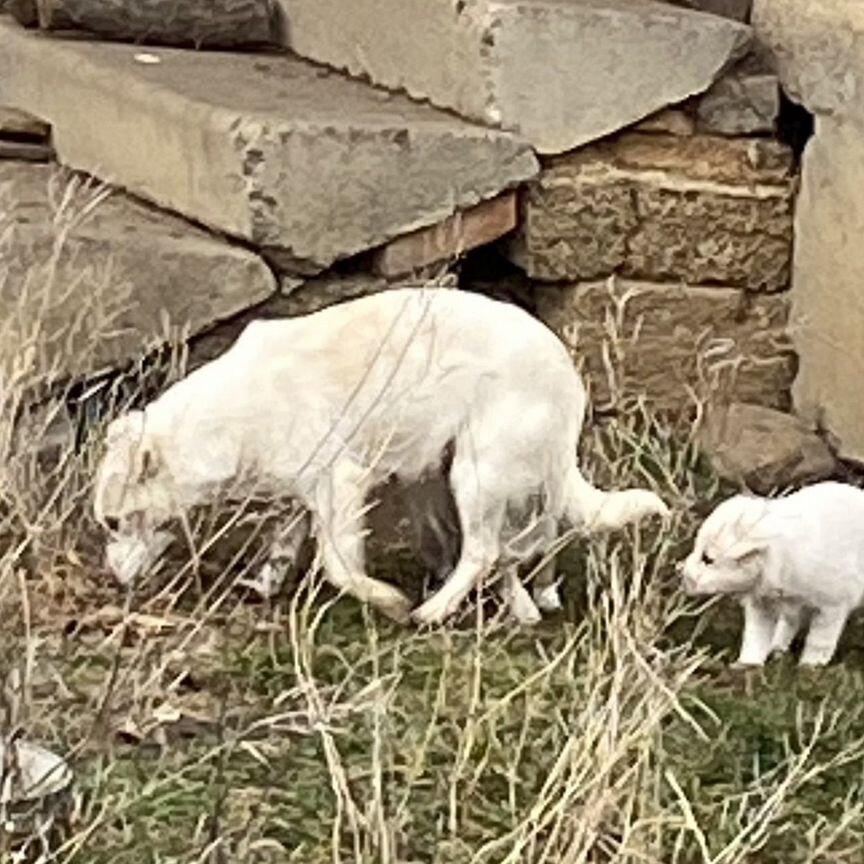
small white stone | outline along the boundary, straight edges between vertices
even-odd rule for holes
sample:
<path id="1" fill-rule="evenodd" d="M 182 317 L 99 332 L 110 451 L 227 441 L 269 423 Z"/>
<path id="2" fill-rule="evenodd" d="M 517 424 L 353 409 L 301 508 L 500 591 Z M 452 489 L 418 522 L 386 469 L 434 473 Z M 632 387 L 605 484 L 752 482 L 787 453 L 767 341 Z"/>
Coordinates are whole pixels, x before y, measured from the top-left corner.
<path id="1" fill-rule="evenodd" d="M 134 60 L 139 63 L 147 65 L 156 65 L 161 63 L 162 59 L 157 55 L 150 53 L 136 53 L 134 56 Z"/>

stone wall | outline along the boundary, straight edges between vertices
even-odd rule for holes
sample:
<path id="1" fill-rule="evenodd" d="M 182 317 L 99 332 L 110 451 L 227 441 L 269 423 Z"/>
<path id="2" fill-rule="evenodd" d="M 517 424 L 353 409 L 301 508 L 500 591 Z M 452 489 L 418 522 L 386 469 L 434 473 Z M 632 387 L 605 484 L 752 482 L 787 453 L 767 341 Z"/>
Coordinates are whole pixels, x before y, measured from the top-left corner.
<path id="1" fill-rule="evenodd" d="M 738 400 L 789 410 L 796 363 L 787 332 L 797 176 L 794 156 L 790 148 L 765 134 L 776 120 L 780 97 L 762 102 L 772 121 L 748 124 L 756 114 L 747 88 L 723 90 L 726 78 L 700 100 L 652 118 L 636 127 L 564 155 L 544 159 L 540 176 L 526 185 L 521 196 L 520 226 L 507 244 L 507 253 L 535 284 L 538 314 L 559 334 L 583 366 L 599 402 L 640 397 L 659 410 L 677 410 L 697 399 Z M 751 135 L 706 133 L 704 103 L 725 91 L 724 128 L 753 128 Z"/>
<path id="2" fill-rule="evenodd" d="M 90 354 L 94 366 L 122 362 L 158 342 L 161 332 L 214 333 L 196 345 L 197 363 L 223 349 L 251 316 L 299 314 L 410 279 L 439 276 L 473 247 L 494 244 L 521 272 L 535 310 L 569 346 L 601 403 L 639 395 L 660 410 L 681 408 L 683 396 L 723 382 L 712 398 L 742 400 L 787 410 L 798 363 L 788 337 L 789 286 L 798 322 L 817 319 L 851 342 L 855 333 L 832 322 L 801 281 L 814 280 L 827 255 L 856 255 L 842 243 L 820 249 L 816 233 L 801 236 L 807 213 L 855 208 L 854 165 L 842 168 L 858 109 L 853 93 L 836 105 L 808 71 L 778 4 L 756 3 L 755 20 L 774 52 L 752 37 L 750 0 L 593 0 L 575 5 L 548 0 L 429 0 L 410 2 L 295 0 L 284 7 L 282 40 L 301 56 L 225 54 L 54 38 L 0 20 L 0 104 L 15 109 L 0 116 L 0 156 L 16 160 L 7 173 L 33 197 L 57 170 L 31 164 L 51 159 L 127 190 L 112 194 L 106 221 L 88 213 L 71 238 L 92 260 L 116 259 L 133 302 L 122 319 L 124 333 Z M 790 94 L 814 105 L 820 125 L 806 158 L 803 206 L 795 210 L 799 168 L 792 150 L 777 139 L 780 100 L 775 54 Z M 800 334 L 794 347 L 811 346 L 796 388 L 800 403 L 849 427 L 848 407 L 821 392 L 836 368 Z M 41 203 L 36 220 L 10 234 L 18 262 L 50 235 L 48 206 Z M 848 82 L 858 68 L 842 52 L 830 57 Z M 620 367 L 612 381 L 607 359 L 614 354 Z M 136 259 L 122 238 L 136 235 Z"/>

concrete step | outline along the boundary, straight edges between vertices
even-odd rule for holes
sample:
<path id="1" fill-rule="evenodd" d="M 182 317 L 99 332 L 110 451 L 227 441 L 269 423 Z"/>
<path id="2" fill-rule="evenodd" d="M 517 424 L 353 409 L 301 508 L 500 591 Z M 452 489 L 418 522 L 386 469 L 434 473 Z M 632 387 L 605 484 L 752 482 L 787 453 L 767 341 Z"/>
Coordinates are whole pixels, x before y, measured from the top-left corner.
<path id="1" fill-rule="evenodd" d="M 15 363 L 30 386 L 46 379 L 72 380 L 129 362 L 175 334 L 196 333 L 270 297 L 277 290 L 274 276 L 259 255 L 215 237 L 175 216 L 156 211 L 124 194 L 83 184 L 60 167 L 0 160 L 0 368 L 8 371 Z"/>
<path id="2" fill-rule="evenodd" d="M 241 54 L 163 49 L 143 51 L 135 46 L 53 38 L 0 21 L 0 103 L 23 109 L 52 123 L 54 145 L 61 160 L 197 221 L 264 248 L 284 265 L 305 273 L 320 270 L 336 260 L 382 244 L 399 235 L 437 223 L 536 174 L 537 162 L 529 146 L 511 135 L 479 126 L 287 55 Z"/>
<path id="3" fill-rule="evenodd" d="M 278 0 L 284 8 L 285 43 L 302 55 L 457 111 L 464 116 L 518 131 L 542 153 L 561 153 L 620 129 L 664 107 L 706 90 L 725 67 L 748 47 L 751 29 L 739 21 L 647 0 L 367 0 Z"/>

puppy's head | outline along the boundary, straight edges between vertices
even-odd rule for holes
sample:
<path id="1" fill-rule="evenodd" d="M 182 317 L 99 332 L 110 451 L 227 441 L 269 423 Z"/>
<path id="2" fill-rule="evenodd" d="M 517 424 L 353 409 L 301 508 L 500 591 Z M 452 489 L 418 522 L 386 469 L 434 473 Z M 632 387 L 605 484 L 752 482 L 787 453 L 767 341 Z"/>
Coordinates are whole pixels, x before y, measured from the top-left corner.
<path id="1" fill-rule="evenodd" d="M 743 594 L 752 590 L 761 580 L 767 548 L 765 538 L 758 530 L 768 505 L 767 500 L 738 495 L 720 504 L 708 517 L 698 531 L 692 552 L 681 565 L 684 591 L 689 595 Z"/>
<path id="2" fill-rule="evenodd" d="M 94 516 L 112 538 L 108 551 L 108 564 L 115 576 L 125 582 L 133 578 L 128 561 L 133 559 L 146 562 L 159 555 L 153 552 L 158 545 L 164 550 L 164 536 L 156 530 L 174 516 L 170 479 L 163 465 L 156 442 L 145 427 L 145 414 L 135 410 L 115 420 L 107 428 L 105 452 L 97 470 L 94 488 Z M 118 551 L 127 547 L 136 551 L 134 555 L 120 555 Z M 117 563 L 122 557 L 127 563 L 121 566 Z"/>

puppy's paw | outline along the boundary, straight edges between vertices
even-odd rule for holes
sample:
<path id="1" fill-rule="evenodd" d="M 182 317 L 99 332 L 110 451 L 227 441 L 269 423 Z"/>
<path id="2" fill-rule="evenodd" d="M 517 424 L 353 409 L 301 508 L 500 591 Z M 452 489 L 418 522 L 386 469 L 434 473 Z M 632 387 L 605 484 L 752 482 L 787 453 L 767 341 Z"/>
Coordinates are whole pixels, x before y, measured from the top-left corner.
<path id="1" fill-rule="evenodd" d="M 279 567 L 271 562 L 266 562 L 258 573 L 257 578 L 251 579 L 238 579 L 237 585 L 248 588 L 253 591 L 263 600 L 270 600 L 278 595 L 285 581 L 286 575 L 284 568 Z"/>
<path id="2" fill-rule="evenodd" d="M 538 624 L 542 619 L 542 615 L 537 607 L 527 594 L 523 597 L 519 597 L 511 600 L 510 607 L 510 613 L 513 619 L 519 624 L 525 626 L 532 626 Z"/>
<path id="3" fill-rule="evenodd" d="M 826 652 L 811 652 L 809 653 L 805 651 L 799 659 L 799 666 L 803 669 L 818 669 L 823 668 L 829 665 L 833 656 L 833 652 L 830 654 Z"/>
<path id="4" fill-rule="evenodd" d="M 557 585 L 553 584 L 534 589 L 533 594 L 534 601 L 538 609 L 543 611 L 550 612 L 560 611 L 563 607 L 562 601 L 560 595 Z"/>

